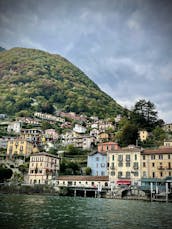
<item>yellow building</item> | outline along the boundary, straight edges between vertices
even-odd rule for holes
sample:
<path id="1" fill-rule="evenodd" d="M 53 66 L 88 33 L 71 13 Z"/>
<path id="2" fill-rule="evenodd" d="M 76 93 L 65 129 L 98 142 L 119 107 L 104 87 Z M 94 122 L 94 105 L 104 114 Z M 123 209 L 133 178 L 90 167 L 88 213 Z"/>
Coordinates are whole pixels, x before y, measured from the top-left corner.
<path id="1" fill-rule="evenodd" d="M 146 130 L 143 130 L 139 131 L 139 137 L 141 141 L 143 141 L 147 140 L 147 139 L 149 135 L 149 134 Z"/>
<path id="2" fill-rule="evenodd" d="M 108 152 L 109 164 L 109 179 L 111 183 L 111 184 L 118 185 L 127 185 L 136 184 L 140 181 L 141 177 L 140 168 L 141 155 L 141 151 L 139 148 L 133 147 L 126 147 L 128 148 L 123 148 L 118 150 L 110 151 Z"/>
<path id="3" fill-rule="evenodd" d="M 172 176 L 172 148 L 159 148 L 159 149 L 152 150 L 154 149 L 143 150 L 141 154 L 142 155 L 141 160 L 142 158 L 141 165 L 141 176 L 144 178 L 160 178 L 162 179 L 169 176 Z"/>
<path id="4" fill-rule="evenodd" d="M 30 160 L 28 176 L 28 183 L 31 184 L 52 184 L 57 178 L 60 165 L 59 160 L 59 159 L 57 156 L 46 153 L 39 153 L 37 154 L 31 155 Z"/>
<path id="5" fill-rule="evenodd" d="M 19 155 L 29 155 L 34 152 L 35 149 L 33 144 L 29 141 L 24 139 L 12 139 L 14 140 L 10 140 L 8 141 L 7 150 L 7 155 L 11 156 L 16 154 Z"/>

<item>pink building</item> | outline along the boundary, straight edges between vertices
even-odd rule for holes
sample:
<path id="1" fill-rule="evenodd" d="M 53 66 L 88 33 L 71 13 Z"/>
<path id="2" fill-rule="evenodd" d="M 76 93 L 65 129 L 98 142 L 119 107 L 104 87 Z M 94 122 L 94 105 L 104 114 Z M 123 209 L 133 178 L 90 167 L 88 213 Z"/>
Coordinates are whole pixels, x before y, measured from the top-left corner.
<path id="1" fill-rule="evenodd" d="M 116 150 L 120 149 L 119 145 L 115 142 L 104 142 L 106 143 L 102 143 L 98 144 L 98 152 L 104 152 Z"/>

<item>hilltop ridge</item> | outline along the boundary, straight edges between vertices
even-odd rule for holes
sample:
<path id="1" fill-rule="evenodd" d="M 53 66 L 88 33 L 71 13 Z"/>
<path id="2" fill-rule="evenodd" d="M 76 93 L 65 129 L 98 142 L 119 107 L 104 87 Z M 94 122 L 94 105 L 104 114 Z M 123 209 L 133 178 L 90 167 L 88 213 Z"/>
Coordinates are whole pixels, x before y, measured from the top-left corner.
<path id="1" fill-rule="evenodd" d="M 51 113 L 57 110 L 68 111 L 66 112 L 72 111 L 78 113 L 84 113 L 88 115 L 95 115 L 102 118 L 111 117 L 123 112 L 123 108 L 117 102 L 104 92 L 87 76 L 78 68 L 66 59 L 58 54 L 51 54 L 47 52 L 35 49 L 17 48 L 14 48 L 0 53 L 1 62 L 0 65 L 0 89 L 1 93 L 0 100 L 0 113 L 5 113 L 9 115 L 15 115 L 19 116 L 32 114 L 36 111 Z"/>

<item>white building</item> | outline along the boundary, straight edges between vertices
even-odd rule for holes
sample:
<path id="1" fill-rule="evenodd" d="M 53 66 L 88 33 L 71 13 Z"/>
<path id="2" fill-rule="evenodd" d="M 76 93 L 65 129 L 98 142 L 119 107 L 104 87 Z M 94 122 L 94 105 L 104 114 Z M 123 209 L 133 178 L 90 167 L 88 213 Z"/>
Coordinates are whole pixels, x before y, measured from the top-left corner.
<path id="1" fill-rule="evenodd" d="M 60 161 L 58 157 L 57 156 L 46 153 L 36 153 L 38 154 L 31 155 L 30 158 L 29 168 L 28 177 L 28 183 L 31 184 L 49 184 L 53 183 L 53 181 L 57 179 L 59 168 L 60 170 Z"/>
<path id="2" fill-rule="evenodd" d="M 9 124 L 7 128 L 7 132 L 10 132 L 8 133 L 13 132 L 18 134 L 19 132 L 20 134 L 21 128 L 21 123 L 19 122 L 13 122 Z"/>
<path id="3" fill-rule="evenodd" d="M 75 128 L 74 126 L 73 131 L 75 131 L 77 133 L 81 133 L 81 134 L 85 133 L 87 129 L 84 127 L 78 124 L 75 124 Z"/>

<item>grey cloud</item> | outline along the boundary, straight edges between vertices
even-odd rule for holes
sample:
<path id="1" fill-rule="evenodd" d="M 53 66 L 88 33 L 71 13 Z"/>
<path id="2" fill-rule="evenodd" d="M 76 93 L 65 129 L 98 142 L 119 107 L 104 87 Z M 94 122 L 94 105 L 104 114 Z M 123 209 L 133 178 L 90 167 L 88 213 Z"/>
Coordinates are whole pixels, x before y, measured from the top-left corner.
<path id="1" fill-rule="evenodd" d="M 172 36 L 172 18 L 171 14 L 172 6 L 172 2 L 167 0 L 120 0 L 89 0 L 85 1 L 77 0 L 36 0 L 0 0 L 0 20 L 1 46 L 8 48 L 16 46 L 28 47 L 42 49 L 54 53 L 58 53 L 67 58 L 81 69 L 105 91 L 122 105 L 131 106 L 140 98 L 144 98 L 149 99 L 156 103 L 161 115 L 166 121 L 171 122 L 172 104 L 172 79 L 172 48 L 171 44 Z"/>

